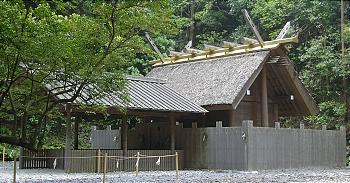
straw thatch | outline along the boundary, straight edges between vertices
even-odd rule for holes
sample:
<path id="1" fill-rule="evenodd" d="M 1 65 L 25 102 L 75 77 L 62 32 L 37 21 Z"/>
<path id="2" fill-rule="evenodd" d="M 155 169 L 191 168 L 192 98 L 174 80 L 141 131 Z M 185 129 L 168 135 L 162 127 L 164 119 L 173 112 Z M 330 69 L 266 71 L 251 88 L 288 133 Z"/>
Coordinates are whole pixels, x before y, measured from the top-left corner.
<path id="1" fill-rule="evenodd" d="M 146 76 L 153 77 L 161 79 L 165 79 L 168 86 L 192 101 L 200 105 L 229 104 L 233 104 L 236 100 L 244 95 L 246 90 L 256 78 L 269 55 L 269 51 L 260 51 L 260 52 L 241 54 L 243 55 L 230 56 L 200 61 L 178 64 L 174 64 L 156 67 Z"/>

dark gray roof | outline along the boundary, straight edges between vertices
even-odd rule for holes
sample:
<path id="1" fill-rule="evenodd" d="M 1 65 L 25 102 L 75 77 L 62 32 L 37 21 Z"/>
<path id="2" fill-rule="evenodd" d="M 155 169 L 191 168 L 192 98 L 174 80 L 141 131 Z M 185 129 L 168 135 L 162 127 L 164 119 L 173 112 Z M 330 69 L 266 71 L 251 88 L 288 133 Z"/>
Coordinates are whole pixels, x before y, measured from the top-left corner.
<path id="1" fill-rule="evenodd" d="M 262 68 L 264 62 L 269 55 L 269 51 L 259 51 L 261 52 L 248 53 L 240 55 L 209 59 L 209 60 L 198 61 L 176 64 L 166 65 L 153 68 L 147 77 L 153 77 L 162 79 L 166 79 L 167 85 L 174 90 L 192 101 L 200 105 L 227 104 L 232 104 L 236 107 L 234 103 L 240 102 L 240 98 L 245 95 L 245 89 L 251 85 Z"/>
<path id="2" fill-rule="evenodd" d="M 91 85 L 87 86 L 82 92 L 81 96 L 80 96 L 72 103 L 81 104 L 91 104 L 118 107 L 125 107 L 129 109 L 145 110 L 154 111 L 163 111 L 184 112 L 199 113 L 203 113 L 207 112 L 205 109 L 182 96 L 173 90 L 166 86 L 164 80 L 162 80 L 151 78 L 140 77 L 130 76 L 126 76 L 126 93 L 128 93 L 129 101 L 122 100 L 122 95 L 115 93 L 111 93 L 100 95 L 97 97 L 91 97 L 90 93 L 91 91 L 96 92 L 96 88 Z M 63 95 L 59 95 L 56 97 L 60 99 L 71 98 L 70 94 Z M 49 89 L 54 87 L 51 85 L 46 85 Z"/>

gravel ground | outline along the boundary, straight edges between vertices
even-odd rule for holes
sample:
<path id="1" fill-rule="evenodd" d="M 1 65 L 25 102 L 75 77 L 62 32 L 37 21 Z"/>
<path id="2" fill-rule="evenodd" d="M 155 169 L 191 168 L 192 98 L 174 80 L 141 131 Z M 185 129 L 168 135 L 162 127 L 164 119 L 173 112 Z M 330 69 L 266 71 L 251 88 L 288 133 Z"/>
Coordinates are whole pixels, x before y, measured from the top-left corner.
<path id="1" fill-rule="evenodd" d="M 188 170 L 180 171 L 180 177 L 178 182 L 257 182 L 334 182 L 350 182 L 350 168 L 333 169 L 315 168 L 310 168 L 306 169 L 297 169 L 275 170 L 253 171 L 248 172 L 238 171 L 224 170 L 208 171 L 210 170 L 196 171 Z M 32 183 L 43 182 L 65 182 L 76 183 L 80 182 L 89 183 L 101 182 L 103 174 L 80 173 L 78 174 L 66 174 L 61 170 L 39 169 L 33 169 L 31 170 L 27 169 L 25 170 L 17 170 L 17 182 L 28 182 Z M 175 171 L 154 171 L 152 172 L 140 172 L 137 178 L 133 172 L 116 172 L 107 174 L 107 182 L 176 182 Z M 0 183 L 12 182 L 13 175 L 12 162 L 8 162 L 4 165 L 0 164 Z"/>

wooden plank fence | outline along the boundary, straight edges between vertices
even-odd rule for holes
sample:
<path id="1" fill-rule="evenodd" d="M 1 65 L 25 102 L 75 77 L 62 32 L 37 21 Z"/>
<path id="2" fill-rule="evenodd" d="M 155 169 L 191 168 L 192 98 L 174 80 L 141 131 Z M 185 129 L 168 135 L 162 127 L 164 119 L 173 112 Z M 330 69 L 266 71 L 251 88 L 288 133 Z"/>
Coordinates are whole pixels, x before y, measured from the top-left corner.
<path id="1" fill-rule="evenodd" d="M 337 130 L 327 130 L 324 128 L 321 130 L 305 129 L 302 124 L 300 129 L 282 129 L 277 124 L 275 128 L 253 127 L 253 121 L 244 121 L 241 127 L 222 127 L 196 128 L 186 128 L 178 127 L 176 131 L 176 147 L 179 157 L 180 169 L 186 168 L 199 169 L 225 169 L 248 170 L 273 169 L 308 167 L 318 167 L 322 166 L 327 167 L 340 167 L 345 166 L 346 156 L 346 144 L 345 129 Z M 67 157 L 82 157 L 71 159 L 70 167 L 66 167 L 66 172 L 97 172 L 98 168 L 102 173 L 104 162 L 103 154 L 107 153 L 110 156 L 120 156 L 118 157 L 108 157 L 107 172 L 122 171 L 135 171 L 136 158 L 131 158 L 126 160 L 119 159 L 123 154 L 123 150 L 109 149 L 100 150 L 100 160 L 97 159 L 98 150 L 94 149 L 88 149 L 86 150 L 71 150 L 71 154 Z M 130 157 L 135 157 L 138 151 L 141 155 L 139 163 L 139 171 L 168 170 L 175 170 L 175 157 L 161 158 L 161 163 L 159 167 L 156 163 L 158 156 L 174 154 L 171 150 L 128 150 L 125 156 Z M 26 158 L 22 158 L 20 165 L 23 168 L 52 168 L 54 159 Z M 24 157 L 45 157 L 56 156 L 63 157 L 63 150 L 41 150 L 34 152 L 23 151 Z M 57 168 L 63 168 L 63 160 L 58 158 Z M 143 155 L 156 156 L 151 158 L 142 158 Z"/>
<path id="2" fill-rule="evenodd" d="M 247 170 L 276 169 L 307 167 L 344 167 L 346 160 L 346 136 L 345 129 L 335 130 L 326 130 L 325 127 L 321 130 L 311 129 L 304 129 L 303 125 L 298 129 L 292 129 L 280 128 L 277 122 L 276 128 L 264 127 L 253 127 L 253 121 L 243 121 L 242 127 L 222 127 L 219 124 L 217 127 L 197 128 L 183 128 L 179 127 L 177 130 L 176 139 L 178 143 L 176 148 L 184 150 L 185 155 L 185 168 L 206 169 L 224 169 Z"/>
<path id="3" fill-rule="evenodd" d="M 55 160 L 56 159 L 51 157 L 63 157 L 64 155 L 64 150 L 62 149 L 40 149 L 36 151 L 30 151 L 25 149 L 21 149 L 20 163 L 19 167 L 22 169 L 44 168 L 54 168 L 53 165 Z M 57 158 L 56 161 L 56 169 L 63 169 L 64 163 L 64 159 L 62 158 Z M 38 157 L 46 157 L 44 158 L 36 158 Z"/>

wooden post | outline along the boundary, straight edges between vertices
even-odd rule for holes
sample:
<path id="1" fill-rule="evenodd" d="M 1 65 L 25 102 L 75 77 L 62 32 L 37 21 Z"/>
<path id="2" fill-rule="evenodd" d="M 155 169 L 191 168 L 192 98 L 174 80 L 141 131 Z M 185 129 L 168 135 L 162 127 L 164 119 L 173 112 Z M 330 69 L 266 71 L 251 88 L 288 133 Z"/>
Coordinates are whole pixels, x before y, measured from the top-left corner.
<path id="1" fill-rule="evenodd" d="M 107 153 L 105 153 L 104 158 L 104 164 L 103 179 L 103 183 L 107 182 L 106 181 L 106 177 L 107 167 L 108 156 L 107 158 Z"/>
<path id="2" fill-rule="evenodd" d="M 100 149 L 98 149 L 97 154 L 97 173 L 100 173 L 101 161 L 101 153 Z"/>
<path id="3" fill-rule="evenodd" d="M 137 161 L 135 167 L 136 171 L 134 172 L 136 172 L 136 176 L 138 176 L 139 168 L 139 160 L 140 154 L 141 153 L 137 152 Z"/>
<path id="4" fill-rule="evenodd" d="M 242 125 L 242 140 L 244 145 L 243 158 L 243 170 L 249 171 L 250 167 L 249 148 L 250 134 L 253 127 L 253 121 L 249 120 L 243 120 Z"/>
<path id="5" fill-rule="evenodd" d="M 176 176 L 177 180 L 179 176 L 179 172 L 178 168 L 179 170 L 178 157 L 178 152 L 175 152 L 175 160 L 176 172 Z"/>
<path id="6" fill-rule="evenodd" d="M 123 147 L 122 147 L 125 154 L 127 150 L 127 135 L 128 127 L 127 118 L 125 115 L 122 120 L 123 120 L 122 123 L 122 140 L 123 144 L 122 142 Z"/>
<path id="7" fill-rule="evenodd" d="M 65 152 L 64 156 L 69 158 L 65 158 L 64 160 L 65 164 L 64 168 L 67 173 L 69 173 L 70 164 L 71 160 L 69 157 L 71 156 L 71 150 L 72 136 L 72 132 L 71 127 L 72 129 L 71 122 L 71 104 L 67 103 L 69 104 L 66 104 L 66 133 L 65 148 Z"/>
<path id="8" fill-rule="evenodd" d="M 16 163 L 17 159 L 16 161 L 16 156 L 15 154 L 13 158 L 14 162 L 13 165 L 14 165 L 13 169 L 14 167 L 13 176 L 13 183 L 16 183 Z"/>
<path id="9" fill-rule="evenodd" d="M 3 147 L 2 160 L 3 165 L 5 168 L 5 146 Z"/>
<path id="10" fill-rule="evenodd" d="M 74 135 L 74 148 L 76 151 L 79 147 L 78 148 L 79 144 L 79 140 L 78 142 L 79 134 L 79 130 L 80 118 L 78 117 L 76 117 L 74 125 L 75 125 L 74 130 L 75 130 Z"/>
<path id="11" fill-rule="evenodd" d="M 266 70 L 265 65 L 261 71 L 261 109 L 262 121 L 263 127 L 267 127 L 269 126 L 268 115 L 268 104 L 267 87 L 267 83 Z"/>
<path id="12" fill-rule="evenodd" d="M 127 115 L 123 116 L 122 121 L 122 144 L 123 156 L 127 156 L 127 138 L 128 134 L 127 136 L 128 129 L 127 116 L 125 116 Z M 123 167 L 125 170 L 126 166 L 126 161 L 123 161 Z"/>
<path id="13" fill-rule="evenodd" d="M 176 124 L 175 117 L 173 113 L 170 113 L 170 130 L 171 146 L 171 152 L 173 153 L 175 150 L 175 130 Z"/>

